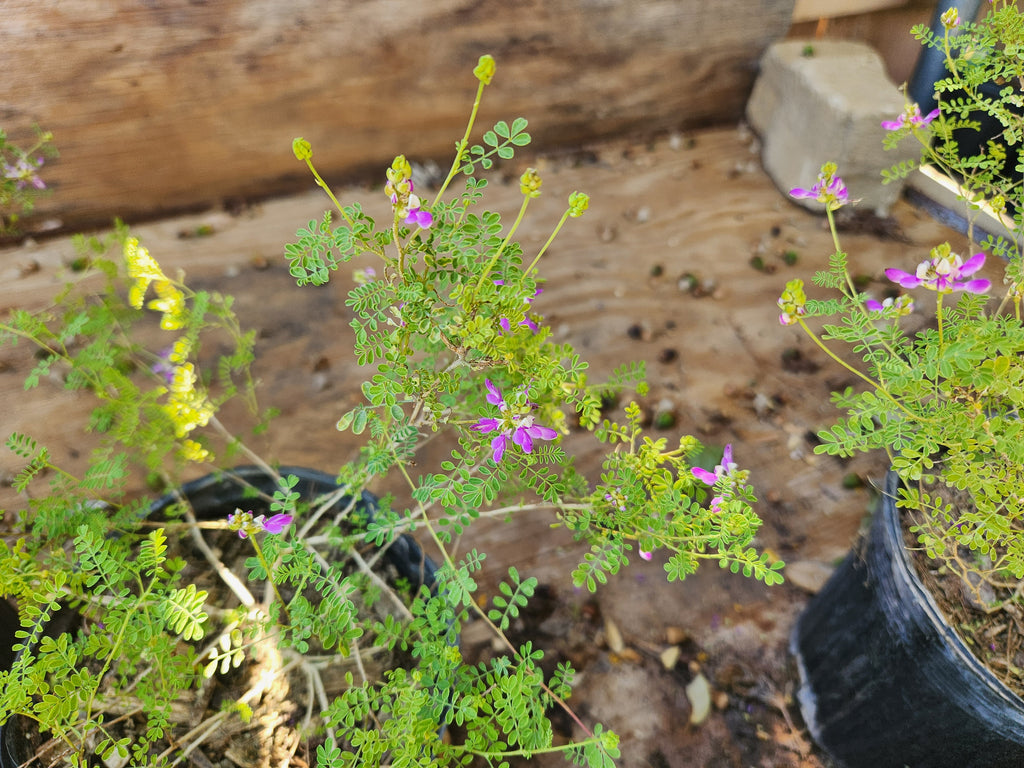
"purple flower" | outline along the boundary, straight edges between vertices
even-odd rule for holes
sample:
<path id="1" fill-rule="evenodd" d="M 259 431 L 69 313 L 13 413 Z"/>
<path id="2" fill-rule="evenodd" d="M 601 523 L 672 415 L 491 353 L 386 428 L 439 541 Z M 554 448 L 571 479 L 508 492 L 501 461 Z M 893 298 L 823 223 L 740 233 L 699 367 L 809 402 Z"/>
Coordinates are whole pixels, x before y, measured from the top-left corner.
<path id="1" fill-rule="evenodd" d="M 265 532 L 273 534 L 280 534 L 293 522 L 293 516 L 286 514 L 280 513 L 270 517 L 265 521 L 259 520 Z"/>
<path id="2" fill-rule="evenodd" d="M 171 354 L 173 353 L 173 347 L 168 347 L 159 353 L 157 361 L 150 367 L 151 372 L 163 379 L 165 383 L 169 385 L 174 382 L 175 374 L 175 366 L 170 361 Z"/>
<path id="3" fill-rule="evenodd" d="M 826 163 L 822 168 L 817 181 L 810 189 L 795 187 L 790 190 L 790 195 L 797 199 L 812 199 L 822 203 L 830 210 L 835 210 L 849 202 L 849 198 L 847 189 L 841 178 L 836 174 L 837 168 L 834 163 Z"/>
<path id="4" fill-rule="evenodd" d="M 535 334 L 539 331 L 539 324 L 527 313 L 523 319 L 519 324 L 527 327 Z M 509 319 L 503 317 L 499 319 L 499 324 L 505 334 L 511 333 L 511 324 Z M 523 300 L 528 309 L 535 298 L 543 292 L 543 289 L 539 287 L 535 289 L 534 295 Z M 504 286 L 504 280 L 498 279 L 493 281 L 495 286 Z"/>
<path id="5" fill-rule="evenodd" d="M 500 389 L 495 385 L 489 379 L 485 379 L 485 386 L 488 391 L 486 398 L 487 402 L 493 405 L 497 405 L 503 410 L 507 407 Z"/>
<path id="6" fill-rule="evenodd" d="M 36 172 L 44 162 L 42 158 L 36 158 L 33 162 L 27 158 L 20 158 L 15 165 L 4 164 L 4 178 L 16 181 L 16 187 L 20 190 L 29 185 L 40 190 L 47 188 L 45 184 Z"/>
<path id="7" fill-rule="evenodd" d="M 245 538 L 260 531 L 272 534 L 281 534 L 293 521 L 293 516 L 283 513 L 274 515 L 267 519 L 264 515 L 254 516 L 251 511 L 245 512 L 237 508 L 234 513 L 229 514 L 227 521 L 230 527 L 238 532 L 239 537 Z"/>
<path id="8" fill-rule="evenodd" d="M 499 432 L 491 441 L 492 457 L 496 464 L 501 461 L 510 441 L 521 448 L 526 453 L 532 453 L 533 440 L 551 440 L 558 436 L 554 429 L 534 424 L 533 405 L 527 402 L 524 406 L 514 408 L 509 406 L 499 389 L 489 379 L 485 379 L 485 386 L 488 392 L 486 396 L 488 403 L 498 406 L 501 413 L 500 418 L 483 418 L 469 428 L 482 433 Z"/>
<path id="9" fill-rule="evenodd" d="M 406 224 L 415 225 L 424 229 L 429 229 L 433 223 L 433 218 L 431 213 L 420 206 L 418 197 L 415 195 L 410 195 L 409 207 L 406 216 L 404 220 Z"/>
<path id="10" fill-rule="evenodd" d="M 929 114 L 923 117 L 919 106 L 915 103 L 908 106 L 904 112 L 898 116 L 897 120 L 889 121 L 882 121 L 881 126 L 888 131 L 896 131 L 901 129 L 908 125 L 915 128 L 927 126 L 930 123 L 940 114 L 940 110 L 937 108 L 928 113 Z"/>
<path id="11" fill-rule="evenodd" d="M 910 314 L 913 310 L 913 301 L 908 295 L 904 294 L 894 298 L 890 297 L 885 299 L 881 303 L 872 299 L 865 300 L 865 308 L 870 311 L 882 314 L 886 316 L 900 317 Z"/>
<path id="12" fill-rule="evenodd" d="M 977 253 L 965 262 L 959 255 L 951 252 L 947 243 L 931 250 L 931 258 L 921 262 L 914 275 L 892 267 L 884 272 L 889 279 L 905 288 L 925 287 L 943 294 L 961 290 L 977 294 L 985 293 L 992 286 L 988 279 L 965 280 L 984 266 L 985 253 Z"/>
<path id="13" fill-rule="evenodd" d="M 609 502 L 617 509 L 621 512 L 626 512 L 626 499 L 620 492 L 616 491 L 614 494 L 610 492 L 604 494 L 605 500 Z"/>
<path id="14" fill-rule="evenodd" d="M 714 486 L 718 481 L 737 469 L 737 464 L 733 463 L 733 458 L 731 444 L 727 444 L 724 449 L 721 463 L 715 467 L 713 472 L 702 468 L 696 467 L 691 468 L 692 474 L 699 480 L 709 486 Z M 711 509 L 717 513 L 719 510 L 719 506 L 723 499 L 720 495 L 711 499 Z"/>
<path id="15" fill-rule="evenodd" d="M 412 193 L 414 185 L 411 179 L 405 178 L 400 174 L 396 175 L 389 170 L 388 175 L 389 180 L 385 186 L 385 192 L 389 195 L 394 209 L 406 224 L 428 229 L 433 225 L 433 215 L 427 210 L 423 208 L 420 198 Z"/>

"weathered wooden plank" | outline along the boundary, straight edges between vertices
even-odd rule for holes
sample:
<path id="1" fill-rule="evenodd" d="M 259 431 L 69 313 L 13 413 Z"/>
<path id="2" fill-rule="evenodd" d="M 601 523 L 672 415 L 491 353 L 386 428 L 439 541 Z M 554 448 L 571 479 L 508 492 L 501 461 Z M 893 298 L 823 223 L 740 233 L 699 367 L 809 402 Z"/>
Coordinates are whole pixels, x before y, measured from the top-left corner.
<path id="1" fill-rule="evenodd" d="M 216 3 L 199 0 L 5 0 L 0 25 L 0 127 L 23 137 L 34 122 L 52 131 L 62 156 L 44 174 L 57 193 L 40 204 L 39 212 L 73 227 L 119 215 L 130 218 L 216 202 L 230 196 L 267 195 L 310 183 L 289 149 L 292 137 L 301 134 L 313 142 L 320 171 L 332 177 L 351 176 L 389 161 L 398 151 L 417 158 L 446 157 L 462 130 L 475 85 L 471 70 L 481 53 L 494 54 L 500 67 L 480 118 L 485 121 L 528 115 L 532 131 L 547 149 L 632 131 L 693 127 L 739 119 L 763 49 L 788 30 L 794 0 L 435 0 L 222 0 Z"/>

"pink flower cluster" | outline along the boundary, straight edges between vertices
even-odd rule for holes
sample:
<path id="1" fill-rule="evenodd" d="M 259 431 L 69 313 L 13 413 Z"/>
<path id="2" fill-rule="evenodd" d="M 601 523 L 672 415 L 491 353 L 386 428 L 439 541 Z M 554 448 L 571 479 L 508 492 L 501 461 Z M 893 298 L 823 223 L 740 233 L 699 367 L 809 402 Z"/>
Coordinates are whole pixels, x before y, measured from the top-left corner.
<path id="1" fill-rule="evenodd" d="M 534 440 L 551 440 L 558 436 L 554 429 L 534 424 L 533 405 L 528 403 L 523 408 L 513 408 L 506 401 L 501 392 L 489 379 L 485 379 L 485 385 L 488 392 L 486 398 L 488 403 L 498 406 L 501 415 L 497 418 L 483 418 L 469 428 L 482 433 L 499 432 L 491 441 L 492 457 L 496 464 L 501 461 L 510 442 L 518 446 L 526 453 L 532 453 Z"/>
<path id="2" fill-rule="evenodd" d="M 731 444 L 727 444 L 724 448 L 722 462 L 711 471 L 697 467 L 691 468 L 692 475 L 705 484 L 712 487 L 722 478 L 737 470 L 737 464 L 733 462 L 733 457 Z M 723 499 L 720 495 L 711 499 L 710 506 L 711 510 L 718 513 Z"/>
<path id="3" fill-rule="evenodd" d="M 276 514 L 267 519 L 264 515 L 254 516 L 252 511 L 245 512 L 239 509 L 228 515 L 227 522 L 231 528 L 237 530 L 239 537 L 246 538 L 250 535 L 261 531 L 272 534 L 281 534 L 293 521 L 293 516 L 286 514 Z"/>
<path id="4" fill-rule="evenodd" d="M 898 269 L 887 269 L 885 274 L 889 279 L 905 288 L 913 288 L 921 286 L 943 294 L 955 291 L 965 291 L 977 294 L 985 293 L 992 286 L 988 279 L 966 279 L 981 269 L 985 260 L 985 253 L 977 253 L 965 262 L 958 254 L 953 253 L 946 246 L 933 249 L 930 258 L 921 262 L 913 275 Z"/>
<path id="5" fill-rule="evenodd" d="M 822 203 L 830 210 L 836 210 L 849 202 L 849 195 L 845 184 L 837 174 L 837 168 L 834 163 L 826 163 L 822 168 L 817 181 L 810 189 L 795 187 L 790 190 L 790 195 L 797 199 L 811 199 Z"/>
<path id="6" fill-rule="evenodd" d="M 925 127 L 935 119 L 941 113 L 937 107 L 926 115 L 922 115 L 920 108 L 917 104 L 910 104 L 906 109 L 896 120 L 890 121 L 882 121 L 881 126 L 888 131 L 896 131 L 908 126 L 915 128 Z"/>
<path id="7" fill-rule="evenodd" d="M 26 158 L 21 158 L 14 165 L 4 164 L 4 178 L 15 181 L 18 190 L 31 186 L 39 190 L 45 189 L 46 185 L 37 174 L 38 169 L 43 165 L 44 160 L 40 157 L 33 160 Z"/>

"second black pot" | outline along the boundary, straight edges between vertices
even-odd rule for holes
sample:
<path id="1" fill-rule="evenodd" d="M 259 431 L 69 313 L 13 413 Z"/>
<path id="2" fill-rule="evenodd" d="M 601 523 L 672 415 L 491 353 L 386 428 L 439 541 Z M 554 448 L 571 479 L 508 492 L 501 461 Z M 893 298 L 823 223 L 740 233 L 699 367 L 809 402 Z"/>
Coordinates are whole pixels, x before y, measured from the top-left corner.
<path id="1" fill-rule="evenodd" d="M 848 557 L 799 618 L 791 638 L 791 649 L 802 677 L 798 697 L 807 728 L 816 741 L 846 768 L 1017 768 L 1024 766 L 1024 703 L 981 664 L 946 621 L 932 597 L 918 579 L 904 546 L 896 500 L 899 479 L 891 471 L 866 541 Z"/>

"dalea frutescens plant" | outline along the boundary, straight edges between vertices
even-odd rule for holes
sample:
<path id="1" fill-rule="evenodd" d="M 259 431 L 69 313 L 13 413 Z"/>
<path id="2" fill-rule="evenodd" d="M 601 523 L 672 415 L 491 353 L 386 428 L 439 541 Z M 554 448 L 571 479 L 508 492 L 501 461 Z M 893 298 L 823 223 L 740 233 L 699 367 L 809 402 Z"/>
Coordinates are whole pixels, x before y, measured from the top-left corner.
<path id="1" fill-rule="evenodd" d="M 47 191 L 47 187 L 39 172 L 47 157 L 56 157 L 52 134 L 37 129 L 35 141 L 26 150 L 10 140 L 6 132 L 0 129 L 0 238 L 19 234 L 19 219 L 32 211 L 37 197 Z"/>
<path id="2" fill-rule="evenodd" d="M 486 556 L 475 549 L 455 558 L 449 546 L 480 516 L 515 518 L 516 510 L 542 506 L 589 547 L 572 579 L 592 591 L 631 559 L 665 551 L 668 580 L 684 579 L 705 559 L 774 585 L 782 565 L 752 547 L 760 521 L 753 511 L 754 496 L 729 447 L 713 470 L 689 465 L 701 446 L 690 436 L 673 443 L 643 434 L 641 409 L 632 403 L 619 421 L 601 416 L 610 394 L 631 387 L 643 392 L 643 366 L 627 364 L 600 384 L 587 379 L 587 366 L 569 344 L 556 344 L 533 303 L 543 289 L 538 267 L 563 224 L 586 213 L 588 198 L 573 192 L 547 244 L 528 255 L 514 238 L 528 207 L 541 198 L 542 180 L 534 169 L 522 173 L 522 206 L 511 225 L 480 205 L 488 182 L 476 175 L 530 142 L 525 119 L 499 123 L 469 144 L 481 95 L 494 74 L 494 60 L 485 56 L 474 71 L 479 83 L 474 110 L 447 177 L 435 193 L 414 184 L 409 161 L 398 156 L 381 180 L 393 214 L 380 226 L 356 203 L 343 205 L 316 172 L 310 144 L 297 138 L 292 147 L 337 208 L 310 223 L 284 251 L 298 283 L 323 284 L 340 265 L 352 262 L 355 284 L 345 300 L 354 315 L 355 357 L 367 371 L 361 405 L 333 416 L 339 429 L 366 437 L 358 460 L 333 470 L 343 494 L 356 499 L 371 480 L 407 486 L 412 504 L 403 510 L 382 500 L 372 519 L 343 521 L 297 499 L 294 477 L 282 476 L 265 515 L 240 508 L 198 526 L 185 509 L 181 520 L 140 524 L 148 501 L 124 497 L 125 479 L 135 463 L 171 488 L 190 465 L 225 466 L 237 457 L 274 471 L 219 421 L 218 410 L 231 397 L 248 403 L 258 429 L 273 428 L 272 413 L 259 411 L 250 370 L 256 338 L 238 325 L 229 296 L 190 289 L 181 276 L 168 275 L 138 240 L 120 231 L 123 262 L 90 256 L 106 287 L 78 280 L 47 314 L 14 313 L 4 324 L 5 338 L 27 337 L 41 349 L 29 386 L 59 373 L 67 387 L 90 390 L 100 399 L 90 425 L 102 437 L 88 472 L 75 478 L 56 467 L 46 449 L 24 435 L 10 436 L 7 446 L 28 461 L 15 486 L 33 495 L 0 545 L 0 590 L 22 609 L 21 653 L 10 672 L 0 674 L 0 719 L 23 714 L 66 747 L 74 764 L 85 765 L 89 754 L 128 755 L 139 764 L 175 763 L 213 728 L 176 726 L 172 704 L 208 676 L 222 675 L 249 655 L 272 648 L 284 669 L 301 669 L 313 683 L 298 729 L 315 742 L 318 766 L 506 764 L 508 758 L 558 750 L 577 764 L 612 765 L 618 737 L 598 725 L 586 726 L 567 706 L 573 670 L 562 664 L 548 678 L 540 671 L 541 650 L 509 642 L 506 631 L 537 586 L 513 567 L 490 604 L 481 606 L 475 578 Z M 200 536 L 219 530 L 237 532 L 251 548 L 247 574 L 264 598 L 229 612 L 207 603 L 207 593 L 179 580 L 182 563 L 165 555 L 171 533 Z M 434 585 L 410 596 L 397 618 L 365 619 L 351 607 L 355 591 L 393 592 L 395 587 L 368 580 L 356 543 L 387 547 L 406 532 L 430 542 L 441 554 Z M 560 443 L 571 428 L 586 429 L 608 449 L 596 483 L 579 474 Z M 485 623 L 508 653 L 486 666 L 464 664 L 456 638 L 469 620 Z M 350 656 L 358 661 L 345 689 L 330 701 L 317 694 L 324 666 Z M 578 742 L 554 747 L 548 709 L 566 709 L 583 734 Z M 61 603 L 72 603 L 82 615 L 82 630 L 47 637 L 42 633 Z M 406 663 L 377 677 L 364 676 L 361 658 L 383 650 L 406 651 Z M 439 430 L 450 436 L 450 453 L 433 468 L 418 449 Z M 129 718 L 135 722 L 131 737 L 118 735 L 111 724 Z M 211 337 L 223 352 L 211 362 L 202 344 Z M 228 706 L 245 717 L 251 700 Z"/>
<path id="3" fill-rule="evenodd" d="M 858 289 L 836 233 L 835 212 L 852 201 L 834 163 L 826 165 L 812 188 L 791 190 L 794 196 L 816 199 L 824 205 L 836 247 L 828 268 L 814 276 L 815 284 L 838 291 L 838 298 L 809 300 L 802 280 L 791 280 L 779 301 L 781 324 L 799 326 L 823 351 L 861 380 L 864 386 L 835 393 L 832 401 L 847 414 L 822 434 L 818 452 L 842 456 L 884 448 L 904 484 L 896 504 L 908 514 L 911 528 L 925 553 L 961 579 L 972 603 L 989 613 L 1004 606 L 1019 616 L 1020 581 L 1024 576 L 1024 418 L 1024 350 L 1022 245 L 1024 201 L 1021 160 L 1007 164 L 1007 149 L 1019 146 L 1024 130 L 1021 85 L 1023 73 L 1024 18 L 1013 4 L 996 2 L 981 23 L 962 24 L 955 9 L 942 16 L 943 35 L 921 26 L 914 31 L 920 40 L 945 52 L 949 76 L 935 85 L 940 107 L 924 115 L 915 103 L 884 125 L 887 146 L 906 139 L 921 142 L 921 161 L 961 181 L 963 206 L 971 226 L 963 244 L 942 243 L 887 269 L 884 292 L 874 298 Z M 972 645 L 983 659 L 1003 660 L 998 669 L 1006 682 L 1021 690 L 1014 638 L 992 636 Z M 1008 236 L 974 235 L 976 216 L 984 210 L 1002 214 Z M 853 367 L 840 358 L 828 342 L 842 342 L 863 358 L 862 368 Z M 1002 286 L 980 275 L 987 262 L 1003 262 Z M 983 142 L 976 139 L 982 117 L 993 118 L 1001 128 Z M 924 328 L 911 334 L 905 330 L 911 313 L 927 313 Z M 910 173 L 918 162 L 895 165 L 885 174 L 893 179 Z M 950 503 L 953 488 L 970 503 Z M 981 149 L 961 150 L 968 142 Z"/>

